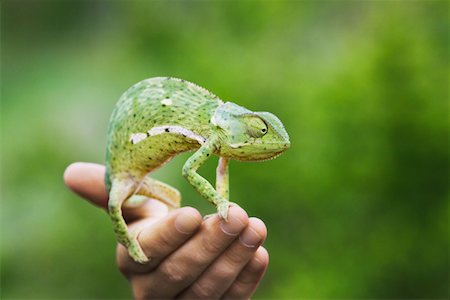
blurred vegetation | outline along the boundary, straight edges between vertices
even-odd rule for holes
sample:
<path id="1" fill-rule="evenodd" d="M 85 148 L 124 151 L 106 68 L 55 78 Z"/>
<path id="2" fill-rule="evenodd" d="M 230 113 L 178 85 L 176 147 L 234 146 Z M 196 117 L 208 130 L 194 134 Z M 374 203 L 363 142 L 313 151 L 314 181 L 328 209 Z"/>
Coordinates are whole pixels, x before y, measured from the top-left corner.
<path id="1" fill-rule="evenodd" d="M 1 2 L 1 123 L 2 134 L 1 189 L 1 298 L 130 298 L 130 287 L 115 268 L 115 241 L 107 215 L 68 192 L 61 181 L 64 168 L 74 160 L 103 162 L 107 121 L 116 100 L 132 84 L 148 77 L 169 75 L 192 81 L 211 90 L 222 98 L 253 109 L 273 112 L 284 122 L 291 137 L 292 148 L 278 159 L 259 164 L 233 162 L 231 166 L 231 198 L 267 223 L 269 235 L 265 244 L 271 256 L 269 271 L 254 298 L 449 298 L 448 147 L 448 98 L 449 9 L 447 1 L 38 1 L 6 1 Z M 179 188 L 187 205 L 198 207 L 204 214 L 214 211 L 181 177 L 181 167 L 186 157 L 184 153 L 156 175 Z M 212 179 L 216 161 L 212 160 L 200 172 Z"/>

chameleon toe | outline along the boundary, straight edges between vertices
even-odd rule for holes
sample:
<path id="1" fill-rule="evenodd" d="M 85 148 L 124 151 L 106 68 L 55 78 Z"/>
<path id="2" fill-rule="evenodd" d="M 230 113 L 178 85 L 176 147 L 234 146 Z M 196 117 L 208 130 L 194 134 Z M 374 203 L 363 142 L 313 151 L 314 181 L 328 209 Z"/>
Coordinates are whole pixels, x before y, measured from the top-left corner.
<path id="1" fill-rule="evenodd" d="M 142 249 L 138 243 L 132 243 L 128 248 L 129 255 L 131 256 L 133 260 L 139 263 L 143 264 L 149 262 L 150 260 L 145 254 Z"/>

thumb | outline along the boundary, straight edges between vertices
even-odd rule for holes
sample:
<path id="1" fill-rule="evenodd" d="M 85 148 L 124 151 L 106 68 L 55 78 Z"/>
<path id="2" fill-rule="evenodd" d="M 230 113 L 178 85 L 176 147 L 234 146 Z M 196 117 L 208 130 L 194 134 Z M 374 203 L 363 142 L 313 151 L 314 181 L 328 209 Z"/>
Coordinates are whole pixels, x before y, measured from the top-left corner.
<path id="1" fill-rule="evenodd" d="M 76 162 L 69 165 L 64 172 L 64 181 L 67 187 L 68 187 L 77 194 L 86 199 L 93 204 L 103 208 L 107 208 L 108 198 L 108 193 L 107 193 L 104 181 L 105 171 L 105 167 L 99 164 L 82 162 Z"/>

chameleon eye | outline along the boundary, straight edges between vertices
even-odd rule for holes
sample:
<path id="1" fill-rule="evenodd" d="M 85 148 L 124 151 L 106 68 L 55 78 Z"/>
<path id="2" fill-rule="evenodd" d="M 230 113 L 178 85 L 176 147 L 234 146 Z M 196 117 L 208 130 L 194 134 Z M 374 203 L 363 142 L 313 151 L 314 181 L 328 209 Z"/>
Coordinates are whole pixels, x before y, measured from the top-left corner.
<path id="1" fill-rule="evenodd" d="M 260 118 L 256 116 L 252 116 L 254 117 L 249 118 L 246 120 L 247 126 L 247 134 L 252 137 L 257 138 L 259 138 L 263 136 L 267 133 L 268 129 L 266 123 Z"/>

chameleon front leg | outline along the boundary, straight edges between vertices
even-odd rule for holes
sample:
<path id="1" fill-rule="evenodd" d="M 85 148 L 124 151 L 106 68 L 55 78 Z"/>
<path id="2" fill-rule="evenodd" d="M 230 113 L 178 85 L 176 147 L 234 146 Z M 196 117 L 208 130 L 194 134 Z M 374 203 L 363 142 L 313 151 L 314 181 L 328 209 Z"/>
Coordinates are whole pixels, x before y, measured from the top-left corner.
<path id="1" fill-rule="evenodd" d="M 201 165 L 212 155 L 215 148 L 215 143 L 211 141 L 206 143 L 189 158 L 184 165 L 182 170 L 182 174 L 195 189 L 205 198 L 216 206 L 219 216 L 224 219 L 227 220 L 229 204 L 230 204 L 227 198 L 224 197 L 222 189 L 220 193 L 214 189 L 212 185 L 204 178 L 196 172 Z"/>
<path id="2" fill-rule="evenodd" d="M 220 156 L 218 165 L 216 171 L 216 191 L 224 198 L 229 200 L 229 169 L 228 167 L 229 161 L 227 158 L 221 157 Z"/>

